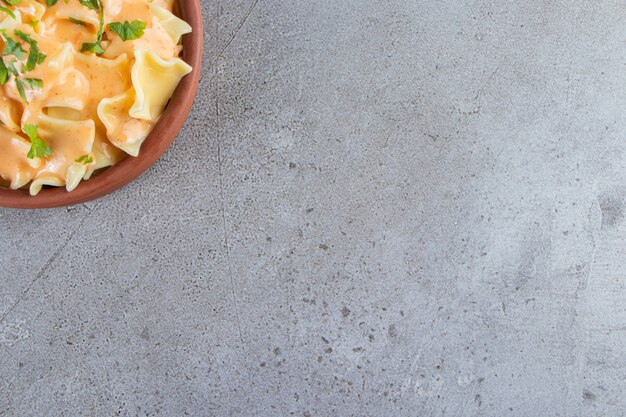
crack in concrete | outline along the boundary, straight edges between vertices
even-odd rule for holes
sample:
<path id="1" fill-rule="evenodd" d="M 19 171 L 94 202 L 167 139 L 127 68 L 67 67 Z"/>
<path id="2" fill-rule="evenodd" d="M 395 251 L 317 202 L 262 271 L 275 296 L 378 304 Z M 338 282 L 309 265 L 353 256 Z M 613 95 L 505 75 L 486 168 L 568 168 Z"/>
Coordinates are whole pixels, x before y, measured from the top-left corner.
<path id="1" fill-rule="evenodd" d="M 86 221 L 102 204 L 101 202 L 85 215 L 78 225 L 68 236 L 63 243 L 51 256 L 37 273 L 34 278 L 26 288 L 22 292 L 17 299 L 5 313 L 0 318 L 0 324 L 2 324 L 9 315 L 23 299 L 33 286 L 38 281 L 42 278 L 50 266 L 60 255 L 65 248 L 76 234 L 82 227 Z"/>
<path id="2" fill-rule="evenodd" d="M 225 210 L 225 201 L 223 180 L 222 167 L 221 142 L 221 129 L 219 103 L 219 83 L 216 88 L 216 100 L 215 104 L 216 114 L 217 153 L 218 161 L 218 167 L 219 187 L 221 202 L 222 220 L 224 232 L 224 243 L 227 263 L 228 273 L 230 281 L 234 307 L 239 337 L 242 347 L 244 344 L 243 334 L 242 330 L 237 297 L 235 289 L 235 282 L 232 270 L 232 266 L 228 237 L 228 231 Z"/>
<path id="3" fill-rule="evenodd" d="M 587 357 L 590 347 L 590 331 L 585 322 L 585 311 L 587 300 L 589 284 L 593 278 L 594 270 L 598 248 L 598 242 L 599 238 L 597 230 L 601 227 L 602 217 L 602 213 L 599 199 L 597 198 L 592 203 L 589 209 L 588 219 L 589 237 L 591 245 L 591 249 L 589 255 L 588 267 L 586 272 L 580 279 L 574 293 L 574 297 L 576 301 L 575 319 L 580 329 L 582 340 L 577 355 L 577 367 L 579 371 L 583 373 L 587 367 Z M 579 401 L 579 407 L 583 408 L 584 402 L 584 395 L 585 385 L 584 380 L 580 379 L 577 388 L 580 394 Z M 596 229 L 594 222 L 594 214 L 599 217 L 598 229 Z"/>
<path id="4" fill-rule="evenodd" d="M 223 56 L 235 39 L 259 2 L 259 0 L 255 0 L 235 30 L 235 31 L 226 44 L 221 50 L 218 54 L 216 58 L 209 64 L 203 72 L 200 77 L 200 82 L 204 79 L 205 75 L 210 71 Z"/>

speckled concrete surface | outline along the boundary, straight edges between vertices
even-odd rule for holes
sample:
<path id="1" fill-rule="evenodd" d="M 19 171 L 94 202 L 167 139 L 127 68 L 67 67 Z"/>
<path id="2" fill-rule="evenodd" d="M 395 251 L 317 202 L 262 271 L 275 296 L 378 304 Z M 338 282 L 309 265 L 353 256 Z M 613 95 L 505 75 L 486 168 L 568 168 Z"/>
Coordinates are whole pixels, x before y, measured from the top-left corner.
<path id="1" fill-rule="evenodd" d="M 204 73 L 196 106 L 175 144 L 147 175 L 114 195 L 73 208 L 42 211 L 0 210 L 0 416 L 443 416 L 621 416 L 626 410 L 626 7 L 622 1 L 557 0 L 553 1 L 275 0 L 205 1 L 203 5 L 206 27 Z"/>

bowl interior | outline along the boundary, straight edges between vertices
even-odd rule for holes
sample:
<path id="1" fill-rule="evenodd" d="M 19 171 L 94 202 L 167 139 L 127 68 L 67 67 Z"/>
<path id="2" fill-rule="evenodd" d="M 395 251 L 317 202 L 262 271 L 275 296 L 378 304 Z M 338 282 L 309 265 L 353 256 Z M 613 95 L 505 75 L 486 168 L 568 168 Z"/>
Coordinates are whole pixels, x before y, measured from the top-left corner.
<path id="1" fill-rule="evenodd" d="M 88 180 L 82 181 L 72 192 L 67 192 L 64 187 L 43 188 L 37 196 L 30 196 L 27 189 L 13 190 L 0 187 L 0 206 L 15 208 L 44 208 L 74 205 L 106 195 L 122 187 L 138 177 L 157 161 L 173 141 L 186 120 L 194 100 L 198 85 L 201 70 L 203 34 L 202 15 L 199 0 L 177 0 L 176 13 L 192 27 L 192 32 L 182 37 L 183 49 L 181 58 L 192 66 L 193 70 L 181 80 L 162 116 L 142 145 L 139 156 L 127 158 L 114 166 L 105 169 Z"/>

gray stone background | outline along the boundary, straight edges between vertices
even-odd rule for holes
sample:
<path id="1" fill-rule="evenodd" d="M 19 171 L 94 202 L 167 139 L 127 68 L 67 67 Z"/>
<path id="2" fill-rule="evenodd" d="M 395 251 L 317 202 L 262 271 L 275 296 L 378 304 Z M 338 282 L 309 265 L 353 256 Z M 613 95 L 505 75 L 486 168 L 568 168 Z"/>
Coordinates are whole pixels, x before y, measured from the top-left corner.
<path id="1" fill-rule="evenodd" d="M 205 56 L 199 95 L 185 128 L 161 161 L 139 180 L 108 197 L 73 208 L 39 211 L 0 210 L 0 416 L 9 416 L 515 416 L 618 416 L 626 414 L 626 3 L 615 0 L 496 1 L 390 0 L 204 0 Z"/>

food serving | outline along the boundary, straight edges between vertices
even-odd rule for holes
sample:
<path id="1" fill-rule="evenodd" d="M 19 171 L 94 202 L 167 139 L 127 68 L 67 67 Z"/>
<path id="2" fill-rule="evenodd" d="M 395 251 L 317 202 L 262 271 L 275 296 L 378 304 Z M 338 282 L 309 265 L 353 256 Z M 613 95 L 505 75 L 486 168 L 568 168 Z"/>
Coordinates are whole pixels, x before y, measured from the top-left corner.
<path id="1" fill-rule="evenodd" d="M 182 77 L 193 69 L 179 58 L 181 35 L 191 32 L 191 27 L 173 14 L 173 0 L 46 0 L 41 3 L 35 0 L 0 0 L 0 42 L 2 53 L 0 65 L 0 186 L 16 189 L 28 186 L 31 195 L 37 195 L 44 186 L 64 186 L 70 192 L 84 179 L 89 179 L 95 171 L 116 164 L 129 155 L 137 157 L 143 142 L 158 120 Z"/>

